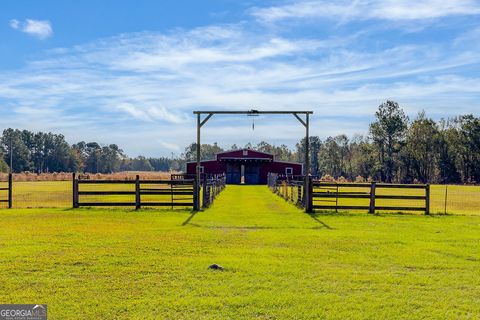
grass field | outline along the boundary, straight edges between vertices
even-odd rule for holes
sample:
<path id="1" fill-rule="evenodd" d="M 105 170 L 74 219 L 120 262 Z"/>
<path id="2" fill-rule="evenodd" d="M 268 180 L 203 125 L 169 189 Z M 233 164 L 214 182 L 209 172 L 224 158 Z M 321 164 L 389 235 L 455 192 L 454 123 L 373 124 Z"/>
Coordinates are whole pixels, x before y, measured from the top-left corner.
<path id="1" fill-rule="evenodd" d="M 308 215 L 272 193 L 264 186 L 228 186 L 211 208 L 203 212 L 142 210 L 138 212 L 121 210 L 22 209 L 0 210 L 2 226 L 0 230 L 0 283 L 2 303 L 48 303 L 50 319 L 314 319 L 479 319 L 480 312 L 480 216 L 448 216 L 342 214 Z M 226 267 L 225 271 L 213 271 L 206 268 L 214 262 Z"/>
<path id="2" fill-rule="evenodd" d="M 72 183 L 69 181 L 26 181 L 22 182 L 15 182 L 14 187 L 13 206 L 17 208 L 38 208 L 42 207 L 47 208 L 68 208 L 72 206 Z M 446 213 L 451 214 L 473 215 L 480 214 L 480 186 L 431 185 L 431 213 L 445 213 L 445 188 L 448 188 Z M 104 189 L 113 190 L 134 190 L 132 185 L 82 185 L 82 190 Z M 420 205 L 421 202 L 413 203 L 403 200 L 377 200 L 377 205 L 397 205 L 401 206 L 410 205 Z M 406 194 L 413 195 L 418 194 L 422 190 L 392 189 L 378 189 L 379 194 L 393 191 L 397 194 Z M 339 204 L 348 205 L 368 205 L 368 199 L 358 199 L 350 200 L 340 199 Z M 134 196 L 111 196 L 108 198 L 103 197 L 104 201 L 134 201 Z M 100 201 L 102 198 L 89 196 L 91 201 Z M 0 198 L 6 198 L 6 192 L 0 190 Z M 0 208 L 7 205 L 0 203 Z M 0 184 L 0 187 L 7 184 Z M 356 191 L 366 191 L 364 189 Z"/>

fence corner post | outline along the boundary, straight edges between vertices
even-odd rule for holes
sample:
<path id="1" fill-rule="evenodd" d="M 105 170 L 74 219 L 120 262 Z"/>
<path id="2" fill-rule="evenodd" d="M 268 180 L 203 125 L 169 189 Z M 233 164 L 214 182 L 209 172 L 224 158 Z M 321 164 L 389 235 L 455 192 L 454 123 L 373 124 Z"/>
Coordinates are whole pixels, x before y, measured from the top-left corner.
<path id="1" fill-rule="evenodd" d="M 374 214 L 375 212 L 375 200 L 376 186 L 376 182 L 372 182 L 371 184 L 370 191 L 370 200 L 369 209 L 369 213 Z"/>
<path id="2" fill-rule="evenodd" d="M 430 184 L 427 183 L 425 187 L 426 194 L 425 195 L 425 214 L 428 215 L 430 214 Z"/>
<path id="3" fill-rule="evenodd" d="M 139 175 L 136 175 L 135 186 L 135 204 L 136 210 L 140 209 L 141 207 L 140 187 L 140 182 Z"/>
<path id="4" fill-rule="evenodd" d="M 10 171 L 8 178 L 8 208 L 11 209 L 13 204 L 13 175 Z"/>

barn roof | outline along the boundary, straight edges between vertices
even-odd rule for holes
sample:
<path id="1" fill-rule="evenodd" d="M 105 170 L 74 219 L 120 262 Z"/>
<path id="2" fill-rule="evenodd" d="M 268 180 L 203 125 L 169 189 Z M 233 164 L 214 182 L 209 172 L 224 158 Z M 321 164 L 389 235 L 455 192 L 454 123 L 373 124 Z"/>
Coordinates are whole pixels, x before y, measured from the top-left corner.
<path id="1" fill-rule="evenodd" d="M 211 160 L 203 160 L 200 162 L 213 162 L 217 161 L 226 162 L 237 162 L 235 161 L 244 162 L 267 162 L 286 163 L 294 165 L 302 165 L 301 163 L 295 162 L 275 160 L 275 154 L 244 148 L 240 149 L 224 151 L 217 153 L 215 159 Z M 190 161 L 187 163 L 194 163 L 197 161 Z"/>
<path id="2" fill-rule="evenodd" d="M 243 151 L 251 152 L 255 154 L 262 154 L 270 156 L 274 156 L 274 154 L 266 152 L 251 149 L 245 148 L 240 149 L 230 150 L 224 151 L 217 153 L 217 155 L 221 155 L 225 154 L 241 152 L 243 153 Z"/>

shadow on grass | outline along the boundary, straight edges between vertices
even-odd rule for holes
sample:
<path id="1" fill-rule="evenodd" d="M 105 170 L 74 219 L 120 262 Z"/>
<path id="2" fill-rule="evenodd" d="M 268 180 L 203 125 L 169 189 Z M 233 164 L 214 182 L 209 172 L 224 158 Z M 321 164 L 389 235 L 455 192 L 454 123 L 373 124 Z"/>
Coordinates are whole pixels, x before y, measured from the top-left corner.
<path id="1" fill-rule="evenodd" d="M 312 228 L 300 227 L 286 226 L 284 227 L 280 226 L 276 227 L 270 226 L 213 226 L 203 225 L 192 223 L 188 223 L 190 227 L 191 226 L 200 228 L 211 229 L 217 229 L 238 230 L 280 230 L 293 229 L 312 230 L 316 230 L 323 229 L 326 228 L 322 226 L 310 227 Z"/>
<path id="2" fill-rule="evenodd" d="M 405 211 L 407 212 L 397 211 L 378 211 L 373 214 L 360 211 L 340 211 L 336 212 L 332 210 L 316 210 L 314 214 L 309 214 L 316 217 L 321 216 L 340 216 L 359 217 L 363 217 L 370 216 L 375 217 L 379 217 L 410 216 L 422 217 L 441 216 L 446 216 L 443 214 L 435 214 L 431 213 L 430 215 L 424 215 L 426 214 L 411 211 L 411 212 Z"/>
<path id="3" fill-rule="evenodd" d="M 188 224 L 190 224 L 190 222 L 194 217 L 194 216 L 200 212 L 201 211 L 193 211 L 192 209 L 190 216 L 180 225 L 184 226 Z"/>
<path id="4" fill-rule="evenodd" d="M 325 228 L 329 230 L 335 230 L 335 229 L 331 227 L 324 222 L 319 219 L 318 218 L 318 214 L 316 213 L 310 213 L 312 214 L 306 213 L 309 216 L 314 220 L 324 227 Z"/>

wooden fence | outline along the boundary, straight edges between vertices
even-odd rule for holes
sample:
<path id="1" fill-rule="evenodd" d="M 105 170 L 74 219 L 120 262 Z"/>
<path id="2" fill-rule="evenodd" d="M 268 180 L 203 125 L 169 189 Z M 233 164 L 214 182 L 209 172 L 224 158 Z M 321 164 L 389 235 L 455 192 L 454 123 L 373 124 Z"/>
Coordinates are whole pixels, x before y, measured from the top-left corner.
<path id="1" fill-rule="evenodd" d="M 217 175 L 209 175 L 203 174 L 202 179 L 202 207 L 205 208 L 209 207 L 214 201 L 214 200 L 219 193 L 225 189 L 226 178 L 225 174 Z"/>
<path id="2" fill-rule="evenodd" d="M 13 177 L 11 173 L 8 176 L 8 180 L 6 181 L 0 181 L 0 204 L 3 203 L 7 203 L 8 208 L 12 208 L 12 204 L 13 186 Z"/>
<path id="3" fill-rule="evenodd" d="M 422 211 L 426 214 L 430 214 L 430 188 L 429 184 L 386 184 L 373 182 L 371 183 L 343 183 L 312 181 L 311 185 L 312 203 L 312 208 L 320 210 L 368 210 L 369 214 L 378 211 Z M 388 204 L 393 201 L 402 202 L 402 204 Z"/>
<path id="4" fill-rule="evenodd" d="M 310 184 L 310 190 L 304 190 L 304 176 L 286 176 L 274 174 L 269 174 L 268 179 L 268 185 L 272 191 L 287 200 L 305 208 L 312 208 L 312 211 L 319 210 L 368 210 L 369 214 L 378 211 L 421 211 L 428 215 L 430 212 L 430 188 L 429 184 L 386 184 L 373 182 L 371 183 L 347 183 L 325 182 L 313 179 Z M 306 204 L 304 194 L 309 191 L 311 203 Z M 398 203 L 391 204 L 392 200 Z"/>
<path id="5" fill-rule="evenodd" d="M 304 196 L 304 176 L 283 175 L 279 175 L 275 173 L 269 173 L 267 181 L 269 187 L 272 191 L 286 200 L 295 204 L 302 207 L 305 207 Z"/>
<path id="6" fill-rule="evenodd" d="M 137 175 L 135 180 L 85 180 L 77 178 L 74 173 L 73 178 L 73 208 L 102 206 L 107 207 L 134 207 L 137 209 L 144 207 L 193 207 L 197 196 L 203 196 L 203 207 L 207 207 L 213 202 L 215 198 L 223 189 L 225 185 L 225 176 L 211 176 L 203 175 L 200 182 L 203 186 L 203 194 L 200 195 L 196 193 L 196 181 L 195 177 L 181 174 L 172 175 L 170 180 L 143 180 Z"/>

